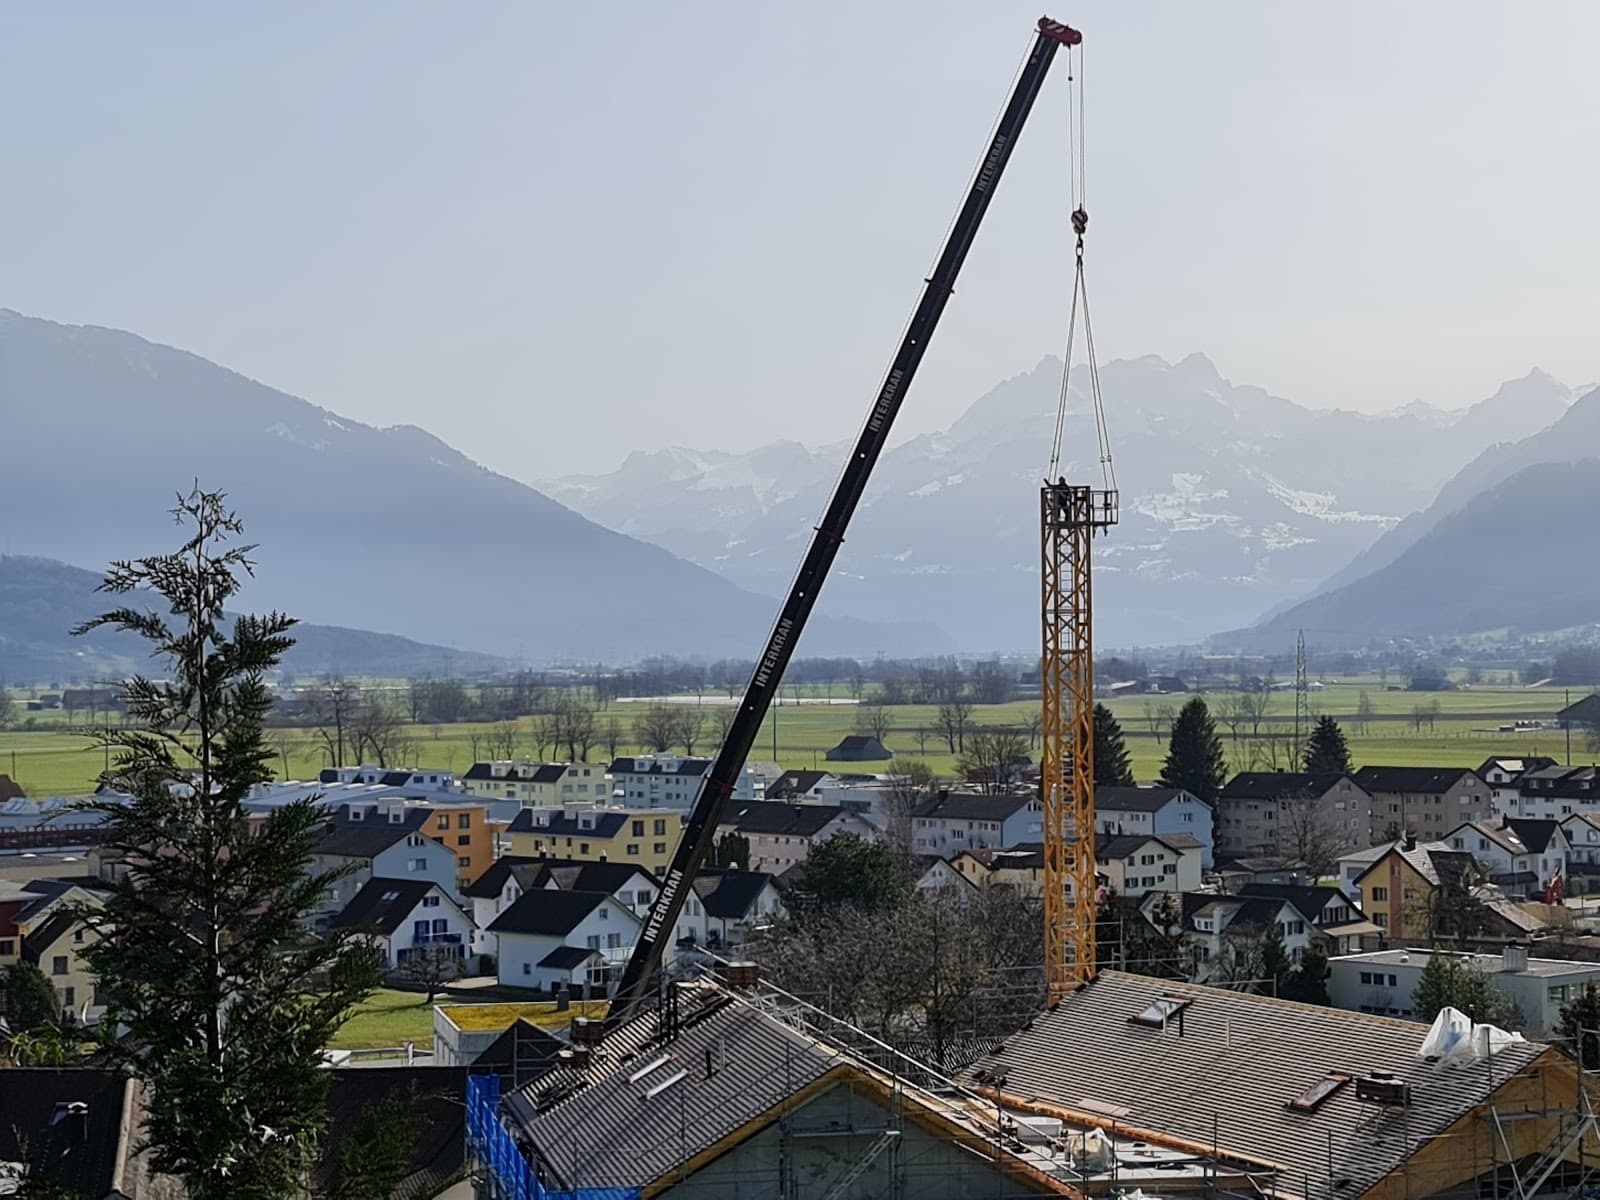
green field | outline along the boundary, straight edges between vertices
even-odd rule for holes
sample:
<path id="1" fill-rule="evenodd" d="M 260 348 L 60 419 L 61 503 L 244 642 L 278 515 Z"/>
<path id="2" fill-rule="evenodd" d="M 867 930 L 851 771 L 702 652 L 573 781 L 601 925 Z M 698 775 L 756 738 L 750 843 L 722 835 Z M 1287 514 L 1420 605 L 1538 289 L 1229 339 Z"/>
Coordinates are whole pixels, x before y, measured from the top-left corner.
<path id="1" fill-rule="evenodd" d="M 522 1016 L 546 1028 L 564 1029 L 575 1015 L 598 1017 L 604 1014 L 605 1004 L 578 1002 L 569 1011 L 557 1012 L 554 1003 L 524 1004 L 479 1003 L 459 995 L 441 995 L 430 1005 L 422 993 L 381 988 L 356 1008 L 351 1016 L 335 1035 L 330 1043 L 332 1048 L 354 1050 L 401 1047 L 409 1040 L 419 1051 L 431 1049 L 433 1042 L 433 1008 L 439 1005 L 470 1005 L 466 1012 L 481 1012 L 488 1022 L 483 1028 L 506 1028 L 516 1016 Z"/>
<path id="2" fill-rule="evenodd" d="M 1330 714 L 1341 720 L 1358 764 L 1475 765 L 1492 753 L 1546 754 L 1565 760 L 1567 743 L 1563 731 L 1499 732 L 1497 727 L 1520 719 L 1548 719 L 1567 702 L 1563 690 L 1484 686 L 1430 694 L 1388 690 L 1375 678 L 1331 681 L 1309 697 L 1313 712 Z M 31 795 L 76 794 L 92 790 L 105 758 L 86 736 L 82 716 L 70 727 L 61 714 L 34 714 L 36 728 L 0 731 L 0 771 L 12 775 Z M 826 750 L 857 727 L 856 706 L 785 703 L 770 715 L 750 757 L 796 768 L 823 767 Z M 1117 699 L 1110 704 L 1124 727 L 1138 778 L 1154 778 L 1166 745 L 1166 710 L 1175 710 L 1187 698 L 1179 695 Z M 411 764 L 463 772 L 476 757 L 487 757 L 486 735 L 491 725 L 458 724 L 410 726 Z M 896 755 L 925 761 L 939 775 L 954 775 L 957 760 L 937 734 L 937 707 L 906 705 L 890 709 L 894 723 L 885 740 Z M 281 776 L 310 779 L 327 761 L 310 730 L 272 730 Z M 1001 706 L 974 706 L 972 725 L 1026 725 L 1037 713 L 1037 702 L 1018 701 Z M 1261 731 L 1286 736 L 1292 731 L 1293 694 L 1274 693 Z M 612 702 L 600 715 L 601 726 L 615 716 L 627 731 L 643 703 Z M 517 722 L 516 755 L 535 756 L 531 718 Z M 700 754 L 714 750 L 713 696 L 706 696 L 706 739 L 695 747 Z M 1374 713 L 1364 732 L 1353 722 L 1362 691 L 1367 693 Z M 1437 703 L 1440 710 L 1430 725 L 1414 726 L 1413 708 Z M 1581 735 L 1574 735 L 1572 761 L 1593 760 Z M 618 753 L 639 753 L 644 747 L 625 740 Z M 1222 732 L 1233 760 L 1235 744 L 1225 726 Z M 590 757 L 605 758 L 605 746 L 598 746 Z M 919 742 L 918 729 L 929 731 Z"/>

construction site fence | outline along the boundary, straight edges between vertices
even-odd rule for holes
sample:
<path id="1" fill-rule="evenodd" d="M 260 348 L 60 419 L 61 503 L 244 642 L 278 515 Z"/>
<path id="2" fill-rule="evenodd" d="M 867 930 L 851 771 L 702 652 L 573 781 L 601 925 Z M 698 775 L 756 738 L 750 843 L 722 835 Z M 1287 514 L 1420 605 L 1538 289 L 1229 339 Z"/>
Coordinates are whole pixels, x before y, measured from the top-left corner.
<path id="1" fill-rule="evenodd" d="M 585 1188 L 561 1191 L 547 1189 L 540 1181 L 500 1119 L 500 1076 L 493 1074 L 470 1076 L 467 1081 L 467 1124 L 469 1151 L 476 1163 L 488 1173 L 493 1196 L 498 1200 L 640 1200 L 639 1188 Z"/>

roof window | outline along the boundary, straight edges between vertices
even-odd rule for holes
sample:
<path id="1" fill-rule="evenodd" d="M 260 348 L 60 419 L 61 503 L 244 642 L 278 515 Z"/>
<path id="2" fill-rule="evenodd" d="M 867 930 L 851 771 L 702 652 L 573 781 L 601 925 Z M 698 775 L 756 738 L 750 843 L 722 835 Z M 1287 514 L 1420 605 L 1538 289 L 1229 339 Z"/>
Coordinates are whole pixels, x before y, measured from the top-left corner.
<path id="1" fill-rule="evenodd" d="M 1288 1107 L 1293 1111 L 1307 1113 L 1315 1112 L 1330 1098 L 1351 1081 L 1352 1077 L 1348 1074 L 1330 1071 L 1324 1078 L 1318 1081 L 1288 1103 Z"/>
<path id="2" fill-rule="evenodd" d="M 1129 1018 L 1129 1022 L 1157 1028 L 1164 1028 L 1168 1021 L 1183 1012 L 1191 1003 L 1190 998 L 1174 996 L 1164 996 L 1153 1002 L 1140 1012 Z"/>
<path id="3" fill-rule="evenodd" d="M 687 1077 L 688 1071 L 684 1069 L 680 1069 L 668 1076 L 645 1091 L 641 1099 L 646 1100 L 651 1100 Z"/>

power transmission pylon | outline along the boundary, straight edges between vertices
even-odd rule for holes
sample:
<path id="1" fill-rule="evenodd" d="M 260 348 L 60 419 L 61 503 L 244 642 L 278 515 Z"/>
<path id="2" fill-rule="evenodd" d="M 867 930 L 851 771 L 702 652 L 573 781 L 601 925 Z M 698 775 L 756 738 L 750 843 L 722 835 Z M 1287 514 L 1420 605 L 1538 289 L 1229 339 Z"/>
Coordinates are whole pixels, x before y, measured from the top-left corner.
<path id="1" fill-rule="evenodd" d="M 1042 580 L 1043 619 L 1041 788 L 1043 803 L 1044 881 L 1044 955 L 1048 1003 L 1053 1003 L 1094 976 L 1096 895 L 1094 807 L 1093 664 L 1091 570 L 1091 536 L 1118 522 L 1117 490 L 1067 484 L 1064 479 L 1041 488 Z"/>

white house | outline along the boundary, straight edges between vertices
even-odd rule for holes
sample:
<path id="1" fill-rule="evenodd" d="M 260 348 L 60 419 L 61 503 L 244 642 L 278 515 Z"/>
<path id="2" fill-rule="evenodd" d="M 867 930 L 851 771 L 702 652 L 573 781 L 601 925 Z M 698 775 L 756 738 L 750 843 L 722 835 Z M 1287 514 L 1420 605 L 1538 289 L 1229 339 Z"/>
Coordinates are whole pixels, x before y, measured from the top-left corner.
<path id="1" fill-rule="evenodd" d="M 749 842 L 749 866 L 751 870 L 779 874 L 806 858 L 811 848 L 840 833 L 852 833 L 868 841 L 878 839 L 878 831 L 858 813 L 841 807 L 817 804 L 790 804 L 775 802 L 758 802 L 735 807 L 719 826 L 718 837 L 733 833 Z"/>
<path id="2" fill-rule="evenodd" d="M 590 986 L 603 989 L 619 973 L 637 939 L 642 921 L 608 893 L 537 888 L 525 892 L 492 922 L 488 930 L 496 936 L 498 980 L 501 986 L 553 990 Z"/>
<path id="3" fill-rule="evenodd" d="M 958 889 L 962 892 L 978 886 L 955 866 L 952 861 L 935 855 L 924 855 L 917 858 L 914 864 L 914 886 L 917 892 L 930 896 L 944 892 L 948 889 Z"/>
<path id="4" fill-rule="evenodd" d="M 1132 787 L 1098 787 L 1095 794 L 1095 823 L 1098 831 L 1111 834 L 1184 835 L 1191 837 L 1200 845 L 1202 870 L 1213 868 L 1214 833 L 1212 808 L 1185 789 L 1151 785 L 1140 785 Z"/>
<path id="5" fill-rule="evenodd" d="M 1496 810 L 1510 816 L 1558 821 L 1577 812 L 1600 813 L 1600 766 L 1559 766 L 1549 759 L 1529 760 L 1532 765 L 1516 779 L 1514 796 L 1502 788 L 1496 790 Z"/>
<path id="6" fill-rule="evenodd" d="M 1490 881 L 1502 887 L 1508 895 L 1520 897 L 1532 894 L 1543 894 L 1558 875 L 1565 876 L 1569 846 L 1563 827 L 1555 821 L 1526 818 L 1504 818 L 1499 821 L 1481 820 L 1464 823 L 1448 833 L 1444 840 L 1453 849 L 1469 852 L 1489 873 Z"/>
<path id="7" fill-rule="evenodd" d="M 1200 844 L 1188 834 L 1121 834 L 1099 833 L 1096 840 L 1096 868 L 1116 894 L 1127 897 L 1139 897 L 1153 891 L 1179 892 L 1194 891 L 1200 887 L 1202 874 Z"/>
<path id="8" fill-rule="evenodd" d="M 743 944 L 754 929 L 782 918 L 785 910 L 772 875 L 761 871 L 703 870 L 694 878 L 692 900 L 701 911 L 705 928 L 697 943 L 713 950 L 735 947 Z"/>
<path id="9" fill-rule="evenodd" d="M 474 926 L 472 918 L 437 884 L 425 879 L 394 879 L 377 876 L 370 879 L 332 921 L 332 926 L 366 930 L 383 953 L 386 966 L 391 970 L 403 968 L 417 955 L 439 952 L 464 962 L 471 947 Z"/>
<path id="10" fill-rule="evenodd" d="M 671 808 L 685 810 L 692 808 L 713 764 L 713 759 L 660 754 L 616 758 L 610 765 L 612 802 L 632 808 Z M 769 779 L 757 765 L 746 764 L 735 784 L 731 799 L 736 804 L 764 799 Z"/>
<path id="11" fill-rule="evenodd" d="M 322 924 L 344 909 L 357 892 L 375 877 L 436 883 L 447 895 L 456 895 L 457 855 L 421 830 L 433 813 L 426 808 L 394 809 L 373 812 L 348 804 L 335 811 L 314 846 L 309 869 L 314 875 L 348 868 L 351 872 L 335 882 L 314 917 Z"/>
<path id="12" fill-rule="evenodd" d="M 912 826 L 913 852 L 951 857 L 970 849 L 1000 848 L 1043 841 L 1042 803 L 1031 793 L 1004 795 L 987 795 L 965 792 L 942 792 L 923 801 L 913 810 Z"/>
<path id="13" fill-rule="evenodd" d="M 1316 935 L 1312 919 L 1291 902 L 1282 898 L 1223 895 L 1201 892 L 1185 892 L 1176 898 L 1177 927 L 1167 931 L 1178 934 L 1195 983 L 1238 981 L 1254 972 L 1253 949 L 1275 924 L 1291 961 L 1298 963 Z M 1156 924 L 1172 903 L 1164 892 L 1150 892 L 1139 907 L 1146 919 Z"/>
<path id="14" fill-rule="evenodd" d="M 1593 868 L 1600 864 L 1600 813 L 1575 813 L 1561 822 L 1561 827 L 1568 845 L 1568 875 L 1576 874 L 1591 875 L 1595 873 Z"/>
<path id="15" fill-rule="evenodd" d="M 641 867 L 632 863 L 518 856 L 503 856 L 465 890 L 477 929 L 475 952 L 483 954 L 497 954 L 497 937 L 489 930 L 495 919 L 528 891 L 536 889 L 574 890 L 605 893 L 642 920 L 660 889 L 657 879 Z M 685 929 L 700 931 L 693 918 L 685 913 Z"/>

